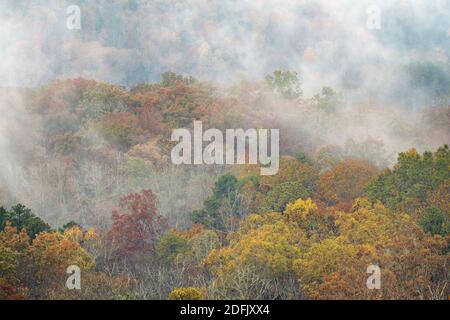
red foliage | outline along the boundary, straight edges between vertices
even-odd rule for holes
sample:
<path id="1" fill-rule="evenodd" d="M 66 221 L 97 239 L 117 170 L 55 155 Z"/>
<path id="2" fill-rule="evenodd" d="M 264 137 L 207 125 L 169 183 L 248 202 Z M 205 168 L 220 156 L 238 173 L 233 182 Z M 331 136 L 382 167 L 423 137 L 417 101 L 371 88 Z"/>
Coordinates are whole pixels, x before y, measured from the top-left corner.
<path id="1" fill-rule="evenodd" d="M 145 94 L 141 93 L 135 93 L 133 98 L 138 106 L 139 106 L 136 111 L 137 115 L 138 115 L 140 127 L 144 130 L 156 134 L 161 133 L 165 127 L 163 121 L 161 106 L 161 99 L 158 95 L 151 91 Z"/>
<path id="2" fill-rule="evenodd" d="M 151 190 L 143 190 L 141 194 L 135 193 L 127 195 L 121 199 L 119 208 L 113 211 L 112 216 L 113 223 L 108 235 L 115 248 L 115 254 L 118 259 L 133 260 L 143 255 L 155 256 L 156 252 L 156 243 L 168 227 L 167 221 L 163 216 L 158 215 L 156 205 L 157 202 L 156 197 Z"/>
<path id="3" fill-rule="evenodd" d="M 0 300 L 24 300 L 27 298 L 26 297 L 19 293 L 16 287 L 10 283 L 6 280 L 0 277 Z"/>

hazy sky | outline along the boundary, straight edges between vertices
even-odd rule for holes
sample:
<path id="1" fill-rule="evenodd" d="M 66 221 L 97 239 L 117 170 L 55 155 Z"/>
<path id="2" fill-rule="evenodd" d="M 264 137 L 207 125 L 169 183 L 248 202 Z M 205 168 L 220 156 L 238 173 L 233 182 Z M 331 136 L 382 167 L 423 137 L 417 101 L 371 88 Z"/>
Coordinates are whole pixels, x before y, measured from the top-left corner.
<path id="1" fill-rule="evenodd" d="M 450 0 L 368 1 L 238 0 L 157 0 L 153 1 L 133 0 L 62 1 L 58 0 L 2 0 L 0 4 L 0 86 L 33 86 L 58 78 L 86 77 L 125 85 L 158 80 L 160 73 L 169 70 L 219 82 L 260 79 L 266 74 L 278 68 L 297 70 L 302 76 L 303 86 L 306 94 L 313 94 L 326 85 L 382 96 L 402 94 L 409 89 L 402 86 L 403 68 L 410 63 L 427 61 L 438 64 L 444 73 L 449 71 L 450 39 Z M 68 6 L 76 4 L 81 8 L 81 30 L 70 30 L 66 27 Z M 368 22 L 379 11 L 380 28 L 368 28 Z"/>

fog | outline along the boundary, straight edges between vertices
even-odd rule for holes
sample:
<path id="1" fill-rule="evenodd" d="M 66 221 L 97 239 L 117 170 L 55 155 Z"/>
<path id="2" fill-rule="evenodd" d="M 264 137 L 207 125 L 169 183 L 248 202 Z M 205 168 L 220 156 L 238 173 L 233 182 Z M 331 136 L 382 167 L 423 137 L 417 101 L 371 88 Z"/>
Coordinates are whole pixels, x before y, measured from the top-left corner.
<path id="1" fill-rule="evenodd" d="M 398 152 L 414 147 L 420 150 L 432 149 L 449 142 L 448 112 L 443 109 L 449 105 L 450 81 L 450 3 L 445 0 L 417 1 L 358 1 L 244 0 L 238 1 L 208 0 L 163 0 L 151 1 L 127 0 L 65 1 L 3 0 L 0 4 L 0 85 L 2 89 L 0 103 L 0 199 L 6 202 L 27 201 L 28 192 L 43 187 L 30 179 L 21 166 L 22 157 L 38 140 L 39 117 L 29 118 L 23 96 L 25 88 L 39 87 L 57 79 L 85 78 L 109 82 L 129 88 L 141 82 L 157 82 L 162 72 L 172 71 L 215 83 L 226 94 L 229 88 L 245 82 L 258 82 L 276 69 L 297 71 L 300 76 L 303 93 L 302 103 L 285 102 L 275 99 L 252 101 L 254 108 L 259 107 L 255 101 L 275 119 L 272 124 L 287 131 L 300 147 L 311 153 L 326 145 L 338 145 L 342 147 L 350 140 L 362 142 L 370 138 L 384 142 L 386 165 L 392 165 Z M 329 85 L 343 96 L 340 109 L 331 116 L 323 112 L 310 112 L 309 99 Z M 67 7 L 77 4 L 81 10 L 81 30 L 71 30 L 67 26 Z M 438 109 L 443 111 L 427 118 L 423 114 Z M 35 200 L 27 202 L 39 212 Z M 379 18 L 379 28 L 371 22 Z M 312 139 L 308 144 L 300 139 Z"/>
<path id="2" fill-rule="evenodd" d="M 324 86 L 349 89 L 349 94 L 373 98 L 402 100 L 399 95 L 414 94 L 424 102 L 430 102 L 424 96 L 427 88 L 414 87 L 403 68 L 413 62 L 433 62 L 448 75 L 448 63 L 450 44 L 450 8 L 447 0 L 419 1 L 306 1 L 296 0 L 276 1 L 272 0 L 254 1 L 211 1 L 201 0 L 179 1 L 100 0 L 94 1 L 21 1 L 5 0 L 0 5 L 2 62 L 0 73 L 1 85 L 32 86 L 45 83 L 56 78 L 71 78 L 79 76 L 126 85 L 158 80 L 160 73 L 168 70 L 222 83 L 243 80 L 256 80 L 278 68 L 296 70 L 301 74 L 305 93 L 312 94 Z M 70 30 L 66 27 L 67 9 L 72 4 L 81 6 L 81 30 Z M 379 12 L 379 28 L 371 23 L 374 12 L 376 20 Z"/>

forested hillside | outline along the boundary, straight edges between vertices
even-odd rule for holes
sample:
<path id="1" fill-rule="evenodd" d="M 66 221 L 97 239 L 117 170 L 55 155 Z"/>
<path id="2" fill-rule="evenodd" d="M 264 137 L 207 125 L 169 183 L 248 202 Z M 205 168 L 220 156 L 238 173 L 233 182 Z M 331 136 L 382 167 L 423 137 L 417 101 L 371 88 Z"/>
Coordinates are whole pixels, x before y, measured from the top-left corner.
<path id="1" fill-rule="evenodd" d="M 160 81 L 127 87 L 81 78 L 51 81 L 47 84 L 27 89 L 2 88 L 1 103 L 8 112 L 0 120 L 0 171 L 0 299 L 445 299 L 449 296 L 450 170 L 449 130 L 450 106 L 444 103 L 418 109 L 377 103 L 349 103 L 344 93 L 327 86 L 311 96 L 303 95 L 301 79 L 297 72 L 277 70 L 258 81 L 220 84 L 170 72 L 162 73 Z M 170 159 L 172 129 L 191 128 L 194 120 L 202 120 L 204 128 L 280 128 L 280 167 L 277 175 L 261 176 L 257 165 L 173 165 Z M 78 265 L 82 273 L 82 290 L 69 291 L 66 287 L 66 267 Z M 383 283 L 381 290 L 368 290 L 366 267 L 373 264 L 381 266 Z"/>

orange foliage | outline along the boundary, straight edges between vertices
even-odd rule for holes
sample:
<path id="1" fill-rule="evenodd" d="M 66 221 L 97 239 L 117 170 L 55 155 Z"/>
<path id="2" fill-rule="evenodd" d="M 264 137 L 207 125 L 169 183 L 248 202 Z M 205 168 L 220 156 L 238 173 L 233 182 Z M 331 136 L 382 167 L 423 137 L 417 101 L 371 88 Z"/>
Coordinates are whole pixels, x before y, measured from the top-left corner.
<path id="1" fill-rule="evenodd" d="M 366 184 L 377 175 L 378 171 L 375 166 L 366 161 L 360 160 L 344 160 L 336 165 L 331 169 L 323 174 L 320 178 L 317 184 L 317 191 L 316 195 L 319 200 L 324 202 L 329 206 L 336 206 L 343 209 L 349 209 L 353 200 L 362 195 Z"/>

